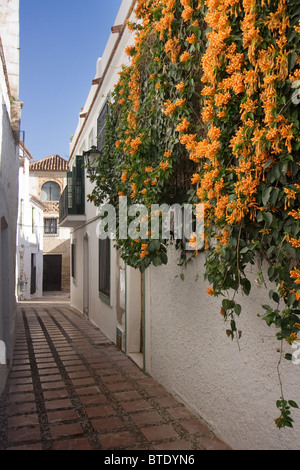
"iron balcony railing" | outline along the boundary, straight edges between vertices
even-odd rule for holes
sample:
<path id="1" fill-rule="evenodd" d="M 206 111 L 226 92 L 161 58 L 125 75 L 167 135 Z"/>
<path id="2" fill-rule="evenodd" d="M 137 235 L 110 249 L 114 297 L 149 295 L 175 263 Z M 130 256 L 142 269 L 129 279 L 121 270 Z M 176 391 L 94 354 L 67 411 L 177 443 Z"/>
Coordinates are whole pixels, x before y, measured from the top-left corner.
<path id="1" fill-rule="evenodd" d="M 84 180 L 83 157 L 76 157 L 76 163 L 71 172 L 67 172 L 67 184 L 60 198 L 59 203 L 59 222 L 69 215 L 85 215 L 85 185 Z"/>

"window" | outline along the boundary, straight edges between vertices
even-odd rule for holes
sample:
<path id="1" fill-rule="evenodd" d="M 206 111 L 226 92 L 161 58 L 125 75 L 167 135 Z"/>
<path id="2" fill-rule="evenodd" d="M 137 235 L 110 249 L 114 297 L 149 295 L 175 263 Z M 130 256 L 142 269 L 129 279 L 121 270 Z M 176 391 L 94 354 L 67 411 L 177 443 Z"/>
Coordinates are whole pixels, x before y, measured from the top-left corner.
<path id="1" fill-rule="evenodd" d="M 60 187 L 57 183 L 53 182 L 47 182 L 42 186 L 41 191 L 41 196 L 40 198 L 42 202 L 53 201 L 59 201 L 60 195 Z"/>
<path id="2" fill-rule="evenodd" d="M 57 234 L 57 218 L 45 218 L 44 221 L 44 234 Z"/>
<path id="3" fill-rule="evenodd" d="M 35 208 L 33 206 L 32 209 L 32 233 L 36 233 L 36 222 L 35 218 L 36 218 L 35 212 Z"/>
<path id="4" fill-rule="evenodd" d="M 99 293 L 107 299 L 108 301 L 110 297 L 110 238 L 104 239 L 99 239 Z"/>
<path id="5" fill-rule="evenodd" d="M 23 223 L 24 207 L 24 200 L 22 199 L 20 200 L 19 213 L 19 223 L 22 227 Z"/>
<path id="6" fill-rule="evenodd" d="M 100 152 L 101 152 L 103 148 L 105 129 L 106 117 L 109 111 L 109 106 L 107 102 L 102 109 L 98 117 L 97 122 L 97 147 Z"/>
<path id="7" fill-rule="evenodd" d="M 75 243 L 72 243 L 71 246 L 71 274 L 72 278 L 76 279 L 75 278 Z"/>

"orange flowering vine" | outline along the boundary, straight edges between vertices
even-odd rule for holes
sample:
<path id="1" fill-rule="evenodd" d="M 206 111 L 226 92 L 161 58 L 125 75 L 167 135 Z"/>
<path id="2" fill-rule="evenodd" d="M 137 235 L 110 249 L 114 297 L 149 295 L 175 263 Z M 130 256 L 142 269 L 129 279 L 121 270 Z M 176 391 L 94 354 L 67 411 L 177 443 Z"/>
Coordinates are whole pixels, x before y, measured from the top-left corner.
<path id="1" fill-rule="evenodd" d="M 266 274 L 272 287 L 266 295 L 277 305 L 283 305 L 282 310 L 264 305 L 266 323 L 278 329 L 277 337 L 290 343 L 295 336 L 295 317 L 300 316 L 300 129 L 300 86 L 300 14 L 295 1 L 273 0 L 137 0 L 135 10 L 137 22 L 128 24 L 134 42 L 127 50 L 129 65 L 122 67 L 113 95 L 108 122 L 107 146 L 98 170 L 105 180 L 97 179 L 97 188 L 90 198 L 97 196 L 98 205 L 108 196 L 115 205 L 119 193 L 128 197 L 129 203 L 140 202 L 145 204 L 180 201 L 204 204 L 205 278 L 209 284 L 208 294 L 217 296 L 240 290 L 247 296 L 252 287 L 245 268 L 259 261 L 259 265 L 267 264 Z M 149 239 L 134 243 L 118 240 L 118 246 L 126 263 L 143 270 L 151 264 L 158 265 L 167 263 L 167 251 L 164 240 L 153 240 Z M 234 298 L 221 301 L 224 320 L 231 323 L 225 334 L 238 340 L 242 336 L 236 325 L 242 308 Z M 283 399 L 279 407 L 282 415 L 275 421 L 278 427 L 292 425 Z M 181 252 L 180 263 L 186 264 L 187 252 Z M 196 243 L 192 233 L 190 243 Z"/>

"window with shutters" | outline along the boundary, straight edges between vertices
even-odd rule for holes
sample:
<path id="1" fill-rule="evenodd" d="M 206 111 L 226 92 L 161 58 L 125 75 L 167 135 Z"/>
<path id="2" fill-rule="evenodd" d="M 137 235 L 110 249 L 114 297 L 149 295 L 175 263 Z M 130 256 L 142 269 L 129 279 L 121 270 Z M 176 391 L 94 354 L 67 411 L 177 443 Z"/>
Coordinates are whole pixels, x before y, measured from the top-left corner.
<path id="1" fill-rule="evenodd" d="M 85 183 L 84 179 L 83 156 L 76 156 L 75 164 L 72 169 L 72 171 L 67 172 L 67 184 L 60 199 L 59 208 L 59 218 L 60 222 L 68 215 L 85 215 Z"/>
<path id="2" fill-rule="evenodd" d="M 105 128 L 106 117 L 109 111 L 109 106 L 107 102 L 102 109 L 98 117 L 97 122 L 97 147 L 100 152 L 102 151 L 103 147 L 104 140 Z"/>
<path id="3" fill-rule="evenodd" d="M 71 245 L 71 275 L 74 280 L 75 278 L 75 265 L 76 247 L 74 241 Z"/>
<path id="4" fill-rule="evenodd" d="M 110 298 L 110 243 L 110 238 L 104 239 L 99 239 L 99 293 L 100 297 L 109 304 Z"/>

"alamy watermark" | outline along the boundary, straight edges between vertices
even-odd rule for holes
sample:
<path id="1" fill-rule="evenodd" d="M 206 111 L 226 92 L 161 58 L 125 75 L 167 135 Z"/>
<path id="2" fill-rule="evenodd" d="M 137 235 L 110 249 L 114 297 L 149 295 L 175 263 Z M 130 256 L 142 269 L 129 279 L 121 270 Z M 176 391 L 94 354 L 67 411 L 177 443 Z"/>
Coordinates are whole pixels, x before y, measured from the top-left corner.
<path id="1" fill-rule="evenodd" d="M 297 80 L 292 83 L 292 88 L 296 90 L 293 92 L 292 97 L 291 99 L 294 104 L 297 105 L 300 103 L 300 80 Z M 300 340 L 293 342 L 292 347 L 295 350 L 292 355 L 292 363 L 296 365 L 300 365 Z"/>
<path id="2" fill-rule="evenodd" d="M 296 365 L 300 364 L 300 340 L 296 341 L 294 341 L 292 345 L 292 348 L 295 349 L 295 350 L 292 355 L 292 363 Z"/>
<path id="3" fill-rule="evenodd" d="M 295 90 L 292 95 L 292 97 L 291 99 L 294 104 L 297 105 L 300 103 L 300 80 L 297 80 L 292 83 L 292 88 L 294 89 L 295 87 Z"/>
<path id="4" fill-rule="evenodd" d="M 141 204 L 132 204 L 128 205 L 127 197 L 119 197 L 118 210 L 111 204 L 105 203 L 98 208 L 97 214 L 100 218 L 97 228 L 97 234 L 98 238 L 103 239 L 108 238 L 113 239 L 117 239 L 117 226 L 118 228 L 118 239 L 124 240 L 129 239 L 135 240 L 137 239 L 148 240 L 146 239 L 182 240 L 184 244 L 185 249 L 191 251 L 202 250 L 204 242 L 204 204 L 174 204 L 170 206 L 166 204 L 153 204 L 149 206 Z"/>

